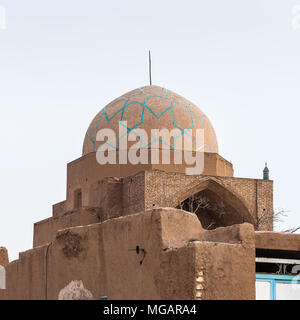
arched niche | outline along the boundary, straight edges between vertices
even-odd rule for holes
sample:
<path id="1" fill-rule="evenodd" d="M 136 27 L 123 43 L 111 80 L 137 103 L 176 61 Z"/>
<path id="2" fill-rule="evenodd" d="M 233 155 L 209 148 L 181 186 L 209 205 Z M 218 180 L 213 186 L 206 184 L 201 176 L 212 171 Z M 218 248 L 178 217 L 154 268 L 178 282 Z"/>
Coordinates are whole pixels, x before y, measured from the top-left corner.
<path id="1" fill-rule="evenodd" d="M 223 227 L 246 222 L 254 224 L 254 220 L 242 199 L 226 188 L 214 180 L 208 179 L 196 185 L 182 193 L 181 197 L 177 201 L 176 207 L 196 214 L 202 224 L 203 228 L 211 230 L 219 227 Z"/>

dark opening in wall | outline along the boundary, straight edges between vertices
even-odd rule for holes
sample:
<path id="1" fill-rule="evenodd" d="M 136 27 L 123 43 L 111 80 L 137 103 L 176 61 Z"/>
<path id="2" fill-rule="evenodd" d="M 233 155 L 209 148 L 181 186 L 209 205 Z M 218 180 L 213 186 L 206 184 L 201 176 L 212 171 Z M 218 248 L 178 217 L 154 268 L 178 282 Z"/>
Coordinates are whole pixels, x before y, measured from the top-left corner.
<path id="1" fill-rule="evenodd" d="M 256 262 L 256 273 L 276 274 L 285 275 L 291 275 L 293 270 L 294 265 L 292 264 L 287 264 L 267 263 L 260 263 Z"/>
<path id="2" fill-rule="evenodd" d="M 238 210 L 211 190 L 205 190 L 198 193 L 192 195 L 187 199 L 179 204 L 179 205 L 176 207 L 196 214 L 201 223 L 203 228 L 210 230 L 215 229 L 219 227 L 223 227 L 244 222 L 243 218 L 240 214 Z"/>
<path id="3" fill-rule="evenodd" d="M 256 260 L 260 258 L 265 259 L 265 262 L 260 261 L 256 261 L 256 273 L 276 274 L 283 275 L 290 275 L 294 274 L 294 266 L 300 265 L 296 262 L 300 260 L 300 255 L 299 251 L 276 250 L 264 249 L 256 249 Z M 272 261 L 272 259 L 277 259 L 277 261 Z M 269 262 L 266 261 L 270 258 Z"/>
<path id="4" fill-rule="evenodd" d="M 256 257 L 276 258 L 289 259 L 300 259 L 300 251 L 296 251 L 280 250 L 262 249 L 257 248 L 256 251 Z"/>
<path id="5" fill-rule="evenodd" d="M 81 189 L 77 189 L 76 191 L 75 189 L 74 196 L 74 209 L 76 209 L 82 207 L 82 191 Z"/>

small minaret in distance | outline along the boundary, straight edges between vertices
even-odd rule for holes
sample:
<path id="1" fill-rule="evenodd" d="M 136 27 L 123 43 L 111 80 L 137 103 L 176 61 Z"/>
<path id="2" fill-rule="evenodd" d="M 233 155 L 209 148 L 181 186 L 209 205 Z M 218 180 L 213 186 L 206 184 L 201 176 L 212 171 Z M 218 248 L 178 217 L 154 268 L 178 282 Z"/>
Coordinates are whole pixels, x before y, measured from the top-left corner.
<path id="1" fill-rule="evenodd" d="M 265 180 L 269 180 L 269 170 L 267 166 L 267 161 L 265 164 L 265 167 L 263 171 L 263 179 Z"/>

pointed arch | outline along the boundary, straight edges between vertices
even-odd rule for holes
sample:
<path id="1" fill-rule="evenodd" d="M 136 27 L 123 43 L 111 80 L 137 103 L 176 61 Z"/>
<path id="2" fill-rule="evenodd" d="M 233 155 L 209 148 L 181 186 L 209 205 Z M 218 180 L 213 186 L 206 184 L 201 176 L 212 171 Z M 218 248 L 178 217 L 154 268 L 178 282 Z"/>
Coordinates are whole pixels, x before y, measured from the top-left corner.
<path id="1" fill-rule="evenodd" d="M 184 210 L 191 211 L 191 205 L 198 212 L 194 212 L 198 217 L 205 229 L 209 227 L 213 221 L 213 228 L 247 222 L 253 224 L 254 224 L 254 220 L 243 200 L 233 192 L 213 179 L 206 179 L 182 192 L 176 200 L 177 204 L 173 205 L 178 207 L 180 205 Z M 207 205 L 195 206 L 192 202 L 194 201 L 201 201 Z M 208 223 L 211 218 L 211 223 Z"/>

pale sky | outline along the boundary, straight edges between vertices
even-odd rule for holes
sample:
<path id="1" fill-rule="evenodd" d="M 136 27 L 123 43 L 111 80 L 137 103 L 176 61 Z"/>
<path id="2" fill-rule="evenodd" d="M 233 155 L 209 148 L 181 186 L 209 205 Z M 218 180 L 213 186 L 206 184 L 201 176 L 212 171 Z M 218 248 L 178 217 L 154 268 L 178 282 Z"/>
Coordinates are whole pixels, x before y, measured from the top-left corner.
<path id="1" fill-rule="evenodd" d="M 5 9 L 5 30 L 0 20 L 0 195 L 0 246 L 8 247 L 10 259 L 16 259 L 19 252 L 32 248 L 33 223 L 51 216 L 52 204 L 65 200 L 66 184 L 66 163 L 81 156 L 82 145 L 85 133 L 94 116 L 110 101 L 128 91 L 148 84 L 147 50 L 152 49 L 153 83 L 167 88 L 180 94 L 198 106 L 210 119 L 217 134 L 220 154 L 233 163 L 236 177 L 262 178 L 264 163 L 268 161 L 271 177 L 274 181 L 274 194 L 275 208 L 290 210 L 290 216 L 279 228 L 300 226 L 300 218 L 298 194 L 300 174 L 297 168 L 300 156 L 298 139 L 300 131 L 300 29 L 293 27 L 293 8 L 300 5 L 300 0 L 226 0 L 147 1 L 127 0 L 93 1 L 59 0 L 44 1 L 32 0 L 0 0 L 0 8 Z"/>

